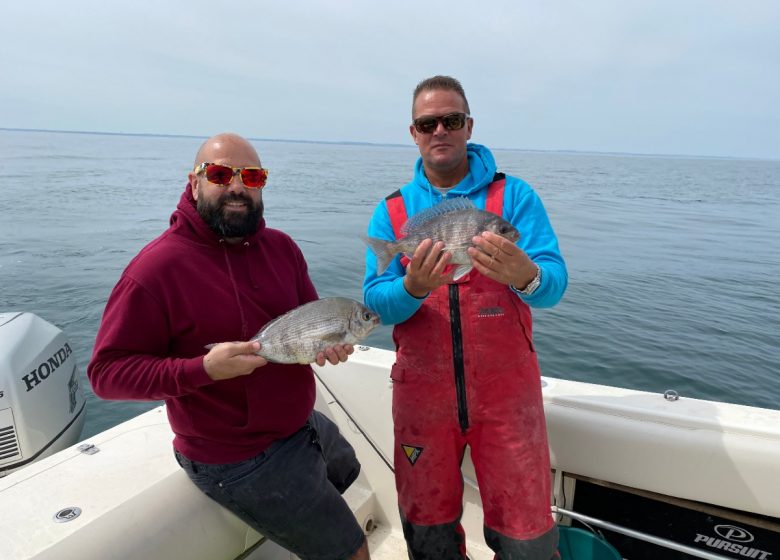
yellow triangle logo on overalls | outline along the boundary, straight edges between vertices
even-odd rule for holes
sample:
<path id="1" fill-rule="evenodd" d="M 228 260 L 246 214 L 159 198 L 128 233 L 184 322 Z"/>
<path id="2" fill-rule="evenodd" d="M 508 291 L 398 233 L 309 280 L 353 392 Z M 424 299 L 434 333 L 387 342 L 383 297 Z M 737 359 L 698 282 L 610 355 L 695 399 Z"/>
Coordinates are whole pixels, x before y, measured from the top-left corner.
<path id="1" fill-rule="evenodd" d="M 409 461 L 413 466 L 421 454 L 424 448 L 420 447 L 412 446 L 401 444 L 403 450 L 405 455 Z"/>

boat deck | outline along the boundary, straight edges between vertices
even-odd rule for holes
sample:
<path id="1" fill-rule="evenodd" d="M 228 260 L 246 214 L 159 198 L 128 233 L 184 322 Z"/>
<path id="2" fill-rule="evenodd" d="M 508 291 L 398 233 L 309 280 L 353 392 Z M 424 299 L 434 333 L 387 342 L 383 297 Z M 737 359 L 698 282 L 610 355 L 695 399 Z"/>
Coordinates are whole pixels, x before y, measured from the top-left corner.
<path id="1" fill-rule="evenodd" d="M 780 555 L 777 520 L 780 515 L 780 492 L 775 471 L 780 460 L 780 412 L 683 398 L 671 403 L 661 395 L 545 378 L 544 398 L 553 467 L 553 504 L 589 514 L 582 506 L 590 488 L 593 509 L 605 504 L 605 495 L 627 489 L 635 494 L 632 504 L 648 500 L 676 515 L 702 514 L 690 521 L 683 543 L 705 549 L 724 546 L 711 519 L 726 516 L 719 523 L 749 532 L 754 539 L 737 550 L 767 558 Z M 174 460 L 171 443 L 173 436 L 163 407 L 159 407 L 0 479 L 0 557 L 4 560 L 103 559 L 110 550 L 112 558 L 127 560 L 186 558 L 193 560 L 293 560 L 290 553 L 271 543 L 197 490 Z M 373 560 L 399 560 L 406 557 L 398 511 L 392 464 L 391 388 L 388 376 L 394 353 L 363 347 L 345 364 L 317 368 L 317 409 L 332 418 L 355 449 L 362 465 L 361 475 L 344 495 L 366 532 Z M 464 461 L 464 507 L 462 521 L 467 537 L 467 550 L 471 560 L 490 560 L 493 556 L 483 539 L 481 499 L 468 454 Z M 630 518 L 640 526 L 648 516 L 624 509 L 616 524 Z M 65 522 L 56 522 L 55 514 L 79 508 L 81 514 Z M 616 548 L 631 558 L 630 543 L 621 542 Z M 626 503 L 631 496 L 623 492 L 614 505 Z M 607 521 L 614 510 L 598 512 Z M 658 527 L 660 536 L 669 527 Z"/>

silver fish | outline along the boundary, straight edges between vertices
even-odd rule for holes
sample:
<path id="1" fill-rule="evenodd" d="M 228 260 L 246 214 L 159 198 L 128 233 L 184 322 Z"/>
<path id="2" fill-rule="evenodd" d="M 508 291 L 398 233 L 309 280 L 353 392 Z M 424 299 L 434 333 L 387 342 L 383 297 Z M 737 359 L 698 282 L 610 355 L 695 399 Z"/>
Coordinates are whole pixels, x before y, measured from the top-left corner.
<path id="1" fill-rule="evenodd" d="M 516 228 L 509 222 L 496 214 L 476 208 L 472 201 L 464 197 L 445 200 L 434 206 L 411 217 L 402 227 L 402 237 L 395 242 L 369 237 L 364 238 L 377 258 L 377 274 L 382 275 L 395 256 L 401 253 L 411 255 L 420 242 L 430 237 L 434 242 L 443 241 L 445 245 L 444 250 L 452 253 L 451 263 L 456 265 L 453 278 L 457 279 L 470 272 L 473 266 L 466 248 L 473 246 L 472 238 L 488 230 L 503 237 L 514 243 L 519 239 L 520 235 Z"/>
<path id="2" fill-rule="evenodd" d="M 250 341 L 260 341 L 261 347 L 256 353 L 271 362 L 286 364 L 309 364 L 315 361 L 317 354 L 326 348 L 338 344 L 355 344 L 367 336 L 380 322 L 379 316 L 362 304 L 352 299 L 341 297 L 333 297 L 316 300 L 300 306 L 274 319 L 265 325 Z"/>

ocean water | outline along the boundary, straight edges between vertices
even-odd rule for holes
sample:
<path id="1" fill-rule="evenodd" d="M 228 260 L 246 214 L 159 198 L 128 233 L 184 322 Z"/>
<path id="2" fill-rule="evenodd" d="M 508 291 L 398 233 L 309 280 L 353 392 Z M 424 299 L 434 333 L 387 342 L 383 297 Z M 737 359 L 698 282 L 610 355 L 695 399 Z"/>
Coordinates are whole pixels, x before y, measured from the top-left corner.
<path id="1" fill-rule="evenodd" d="M 524 178 L 541 194 L 569 266 L 570 284 L 562 302 L 554 308 L 534 311 L 535 339 L 544 375 L 657 392 L 674 389 L 684 396 L 778 409 L 780 401 L 780 161 L 493 150 L 501 171 Z M 12 131 L 0 131 L 0 311 L 32 311 L 64 330 L 74 348 L 88 396 L 85 438 L 159 404 L 151 402 L 104 401 L 91 394 L 85 372 L 106 299 L 124 267 L 143 246 L 163 231 L 177 202 L 201 138 Z M 365 246 L 360 238 L 378 201 L 410 179 L 417 154 L 416 147 L 253 141 L 271 175 L 264 194 L 268 225 L 288 232 L 301 246 L 320 296 L 342 295 L 360 300 Z M 366 343 L 392 350 L 390 327 L 381 327 Z"/>

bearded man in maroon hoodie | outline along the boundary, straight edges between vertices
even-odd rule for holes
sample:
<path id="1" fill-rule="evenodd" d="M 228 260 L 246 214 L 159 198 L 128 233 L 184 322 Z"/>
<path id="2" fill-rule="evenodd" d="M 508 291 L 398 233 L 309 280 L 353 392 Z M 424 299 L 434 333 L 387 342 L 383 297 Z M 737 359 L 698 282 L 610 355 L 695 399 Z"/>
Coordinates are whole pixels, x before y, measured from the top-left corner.
<path id="1" fill-rule="evenodd" d="M 207 343 L 248 340 L 266 323 L 289 310 L 318 298 L 300 249 L 288 235 L 264 225 L 262 191 L 267 175 L 252 144 L 235 134 L 221 134 L 208 139 L 199 150 L 188 183 L 166 231 L 148 245 L 130 262 L 109 297 L 87 372 L 95 394 L 106 399 L 163 400 L 175 437 L 173 444 L 177 461 L 201 490 L 266 536 L 304 559 L 368 559 L 366 538 L 341 495 L 357 476 L 360 466 L 352 449 L 332 422 L 314 410 L 315 384 L 310 365 L 276 365 L 255 354 L 259 342 L 221 343 L 205 353 Z M 340 344 L 317 355 L 317 364 L 345 362 L 354 347 Z"/>

